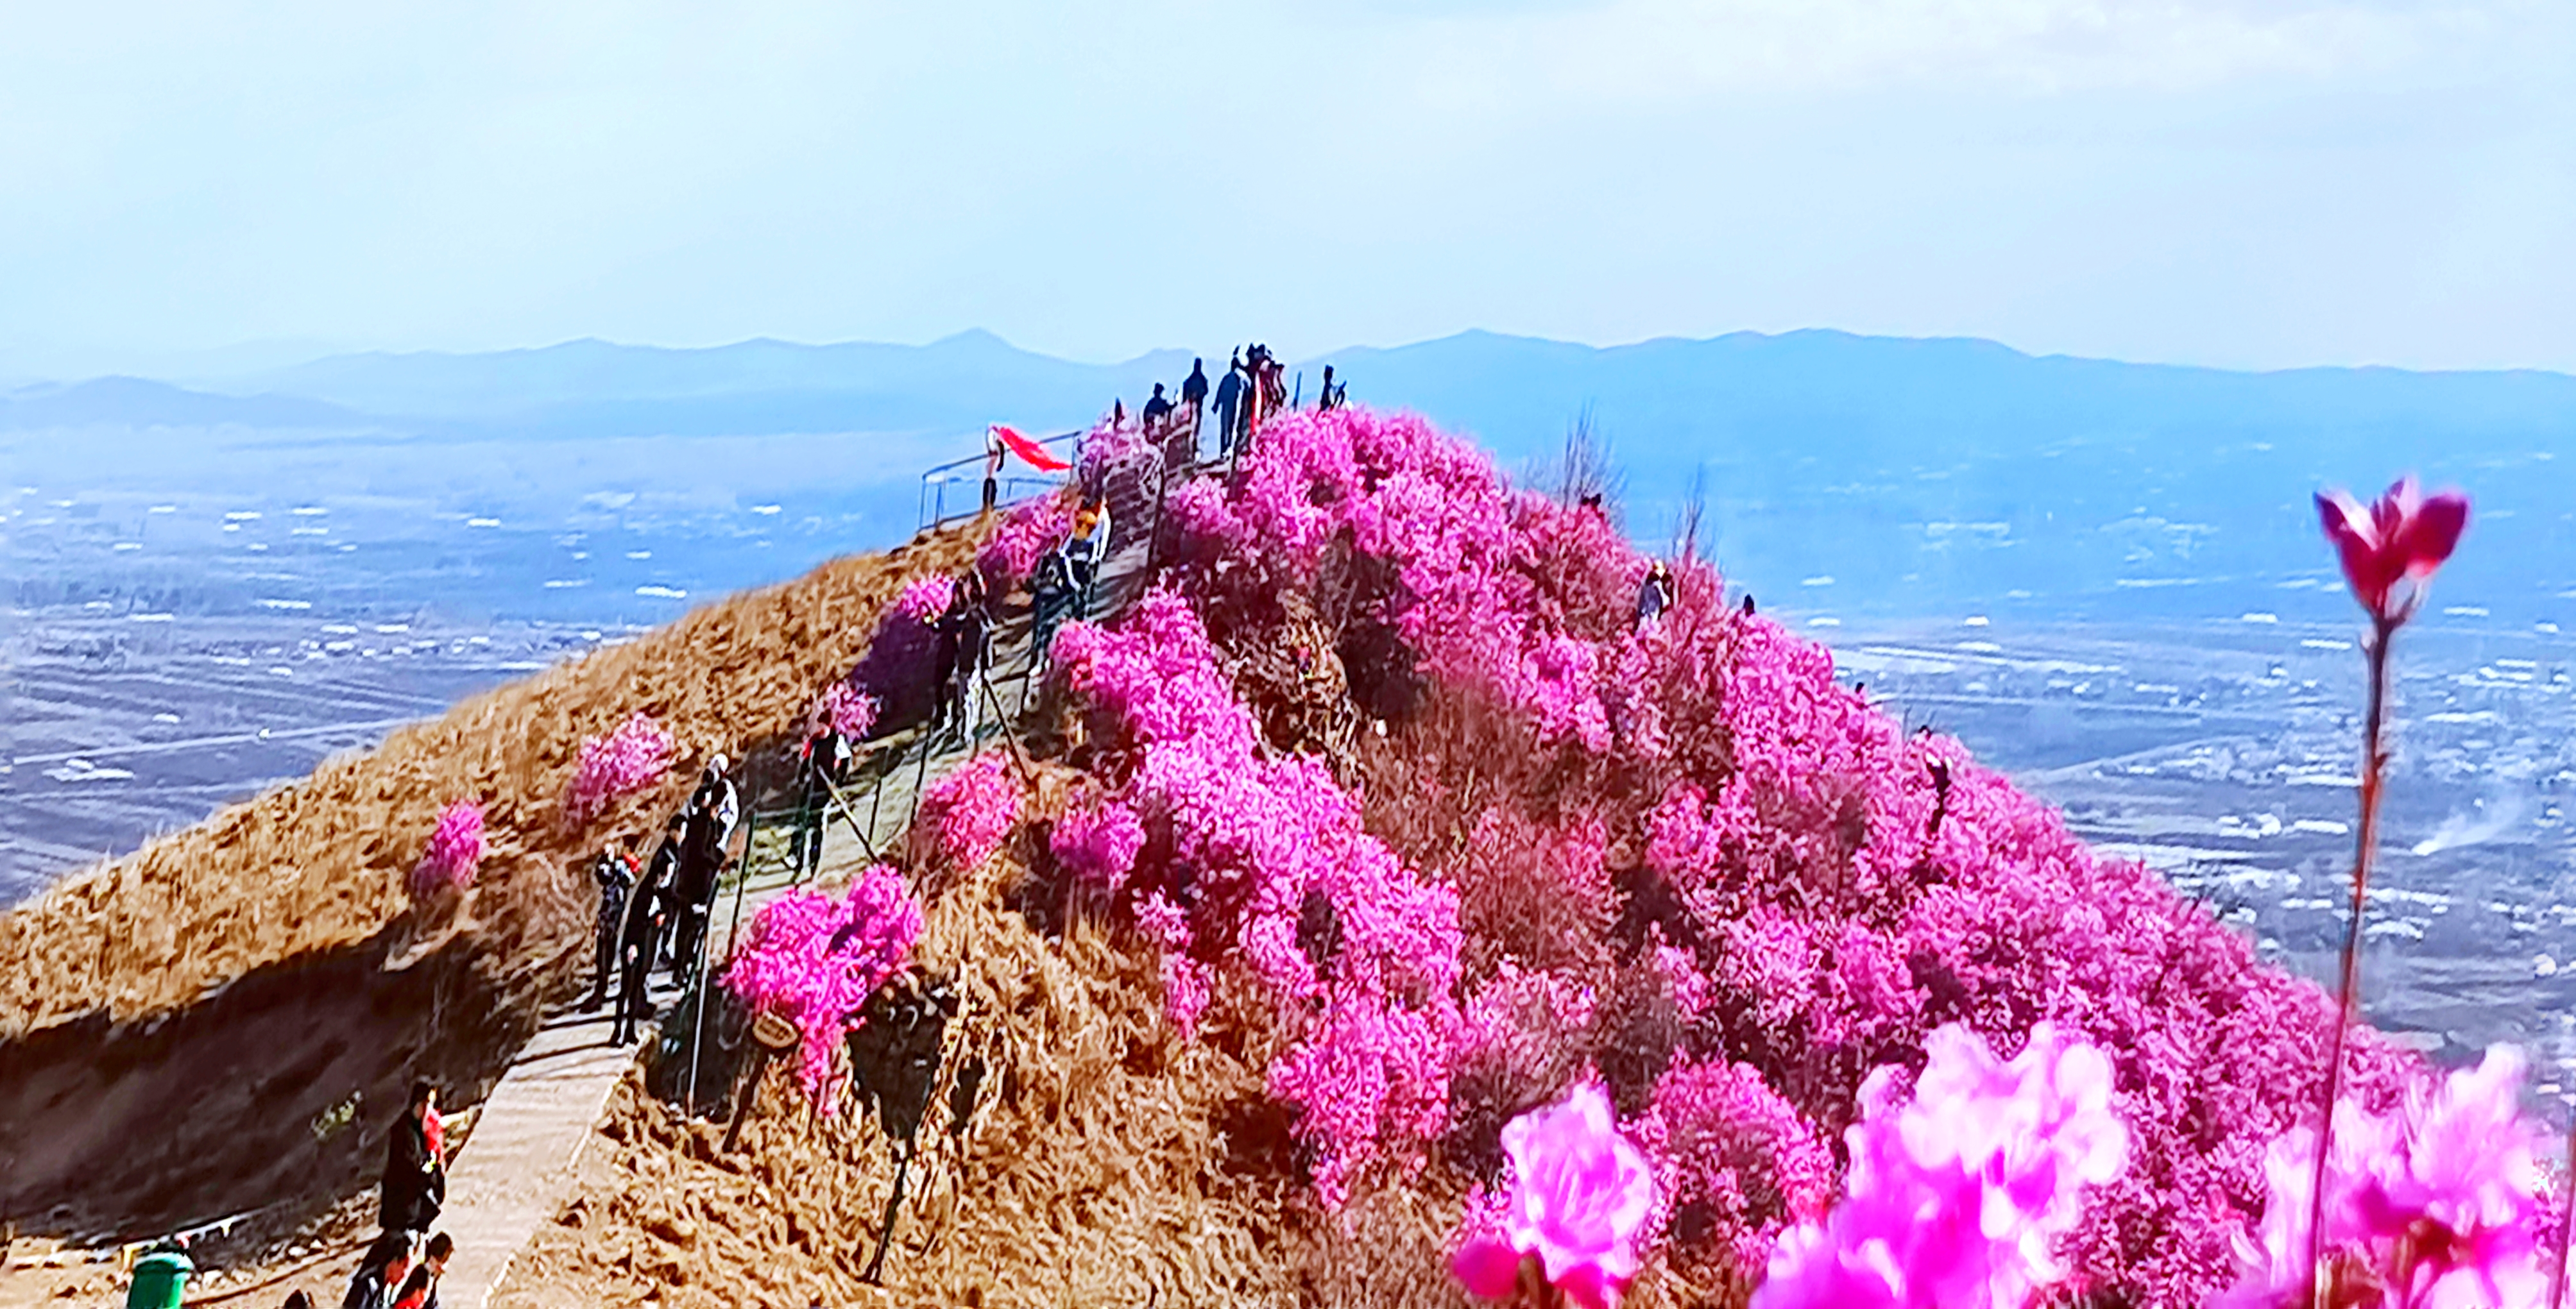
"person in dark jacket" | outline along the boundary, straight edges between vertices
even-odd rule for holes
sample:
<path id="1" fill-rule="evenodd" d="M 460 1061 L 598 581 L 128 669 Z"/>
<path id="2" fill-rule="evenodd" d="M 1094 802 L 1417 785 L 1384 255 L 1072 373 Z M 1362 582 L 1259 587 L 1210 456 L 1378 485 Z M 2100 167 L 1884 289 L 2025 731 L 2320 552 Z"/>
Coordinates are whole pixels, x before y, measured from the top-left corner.
<path id="1" fill-rule="evenodd" d="M 1194 358 L 1191 372 L 1181 385 L 1180 404 L 1190 412 L 1192 426 L 1195 431 L 1210 393 L 1210 384 L 1204 372 L 1203 359 Z"/>
<path id="2" fill-rule="evenodd" d="M 677 924 L 673 944 L 673 977 L 683 985 L 693 980 L 709 923 L 738 814 L 738 792 L 727 774 L 727 756 L 715 754 L 696 793 L 686 807 L 687 823 L 678 878 L 673 889 L 671 908 Z"/>
<path id="3" fill-rule="evenodd" d="M 407 1276 L 413 1255 L 412 1237 L 409 1231 L 388 1231 L 381 1233 L 363 1256 L 342 1302 L 342 1309 L 389 1309 L 396 1289 Z"/>
<path id="4" fill-rule="evenodd" d="M 602 852 L 592 871 L 601 896 L 595 932 L 595 979 L 593 991 L 582 1007 L 584 1012 L 594 1011 L 605 1002 L 616 958 L 616 949 L 627 901 L 640 871 L 632 855 L 619 844 L 613 844 Z"/>
<path id="5" fill-rule="evenodd" d="M 429 1123 L 435 1112 L 436 1088 L 429 1080 L 420 1078 L 412 1085 L 405 1110 L 388 1137 L 386 1163 L 380 1186 L 380 1227 L 387 1233 L 424 1231 L 434 1220 L 443 1203 L 445 1186 L 444 1162 L 431 1145 Z"/>
<path id="6" fill-rule="evenodd" d="M 393 1309 L 438 1309 L 438 1285 L 453 1251 L 453 1239 L 442 1231 L 430 1237 L 419 1259 L 401 1281 L 391 1303 Z"/>
<path id="7" fill-rule="evenodd" d="M 819 866 L 823 848 L 825 823 L 836 789 L 845 784 L 852 756 L 847 740 L 828 719 L 817 725 L 800 746 L 797 825 L 791 836 L 790 861 L 800 878 L 811 875 Z"/>
<path id="8" fill-rule="evenodd" d="M 950 715 L 962 740 L 972 741 L 977 727 L 977 702 L 973 692 L 989 655 L 988 597 L 980 570 L 969 568 L 959 580 L 956 591 L 955 614 L 957 652 L 946 692 L 950 701 Z"/>
<path id="9" fill-rule="evenodd" d="M 1159 430 L 1160 425 L 1166 421 L 1174 408 L 1172 401 L 1165 395 L 1165 384 L 1153 383 L 1152 394 L 1141 410 L 1141 421 L 1148 432 Z"/>
<path id="10" fill-rule="evenodd" d="M 622 1047 L 635 1039 L 637 1024 L 653 1018 L 649 996 L 649 980 L 668 913 L 671 889 L 677 874 L 686 823 L 682 816 L 676 813 L 668 820 L 665 836 L 645 874 L 630 897 L 619 942 L 620 989 L 611 1044 Z"/>
<path id="11" fill-rule="evenodd" d="M 1230 362 L 1229 370 L 1218 383 L 1215 393 L 1214 406 L 1218 419 L 1220 445 L 1218 453 L 1221 458 L 1230 452 L 1238 434 L 1238 418 L 1246 386 L 1244 367 L 1239 357 Z"/>

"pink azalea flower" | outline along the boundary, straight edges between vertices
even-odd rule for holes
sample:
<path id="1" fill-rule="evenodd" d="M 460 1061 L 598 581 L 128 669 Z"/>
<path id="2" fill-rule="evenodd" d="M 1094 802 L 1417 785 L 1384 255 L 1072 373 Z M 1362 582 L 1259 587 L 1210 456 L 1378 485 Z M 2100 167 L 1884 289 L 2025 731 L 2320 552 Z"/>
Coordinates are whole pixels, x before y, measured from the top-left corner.
<path id="1" fill-rule="evenodd" d="M 1878 1069 L 1862 1086 L 1863 1118 L 1845 1134 L 1851 1159 L 1845 1200 L 1822 1223 L 1808 1222 L 1783 1234 L 1752 1309 L 2019 1309 L 2063 1275 L 2051 1245 L 2077 1225 L 2084 1189 L 2114 1180 L 2126 1165 L 2129 1133 L 2110 1107 L 2112 1076 L 2109 1059 L 2091 1045 L 2063 1042 L 2049 1024 L 2036 1025 L 2021 1056 L 1997 1061 L 1983 1039 L 1957 1023 L 1936 1030 L 1926 1042 L 1929 1059 L 1910 1105 L 1895 1104 L 1895 1067 Z"/>
<path id="2" fill-rule="evenodd" d="M 2337 549 L 2345 576 L 2358 601 L 2381 623 L 2393 626 L 2406 620 L 2421 601 L 2424 584 L 2453 551 L 2470 514 L 2468 498 L 2455 490 L 2426 498 L 2411 474 L 2392 486 L 2378 501 L 2366 507 L 2346 491 L 2319 492 L 2316 501 L 2326 534 Z"/>
<path id="3" fill-rule="evenodd" d="M 999 849 L 1018 820 L 1021 798 L 1019 782 L 1011 773 L 1008 756 L 1000 750 L 982 752 L 930 789 L 922 800 L 916 826 L 934 833 L 938 851 L 953 869 L 965 870 L 977 867 Z"/>
<path id="4" fill-rule="evenodd" d="M 1610 1103 L 1598 1082 L 1585 1082 L 1557 1104 L 1523 1114 L 1502 1128 L 1502 1143 L 1511 1166 L 1511 1186 L 1503 1206 L 1500 1233 L 1469 1240 L 1454 1258 L 1453 1269 L 1470 1292 L 1493 1299 L 1513 1294 L 1524 1258 L 1536 1257 L 1545 1280 L 1583 1309 L 1612 1309 L 1640 1266 L 1636 1243 L 1654 1208 L 1653 1176 L 1642 1153 L 1619 1132 Z"/>
<path id="5" fill-rule="evenodd" d="M 648 714 L 639 710 L 607 735 L 587 737 L 580 743 L 575 773 L 565 800 L 565 813 L 575 827 L 588 822 L 618 800 L 652 787 L 668 773 L 676 746 L 675 739 Z"/>
<path id="6" fill-rule="evenodd" d="M 875 723 L 879 706 L 875 697 L 865 694 L 846 681 L 832 683 L 817 702 L 812 714 L 815 721 L 830 726 L 848 741 L 855 743 L 864 739 Z"/>
<path id="7" fill-rule="evenodd" d="M 423 856 L 411 874 L 410 888 L 414 895 L 424 897 L 444 889 L 461 889 L 474 881 L 484 849 L 484 815 L 479 805 L 470 801 L 456 801 L 443 808 Z"/>
<path id="8" fill-rule="evenodd" d="M 2539 1305 L 2546 1298 L 2547 1274 L 2540 1248 L 2541 1131 L 2521 1115 L 2519 1093 L 2525 1062 L 2517 1050 L 2499 1045 L 2476 1066 L 2455 1071 L 2431 1088 L 2415 1087 L 2391 1113 L 2372 1115 L 2350 1100 L 2338 1102 L 2324 1210 L 2324 1247 L 2347 1278 L 2365 1278 L 2384 1289 L 2390 1309 Z M 2313 1182 L 2314 1129 L 2301 1126 L 2275 1140 L 2264 1159 L 2270 1198 L 2260 1228 L 2236 1241 L 2241 1274 L 2236 1286 L 2213 1302 L 2213 1309 L 2285 1309 L 2302 1300 L 2311 1277 L 2306 1229 Z"/>
<path id="9" fill-rule="evenodd" d="M 752 918 L 723 975 L 722 982 L 753 1013 L 775 1013 L 795 1024 L 801 1033 L 798 1069 L 802 1089 L 819 1105 L 828 1103 L 834 1090 L 835 1056 L 843 1030 L 857 1017 L 870 994 L 903 967 L 922 932 L 922 911 L 898 872 L 881 865 L 868 868 L 839 898 L 815 889 L 795 890 L 763 906 Z"/>

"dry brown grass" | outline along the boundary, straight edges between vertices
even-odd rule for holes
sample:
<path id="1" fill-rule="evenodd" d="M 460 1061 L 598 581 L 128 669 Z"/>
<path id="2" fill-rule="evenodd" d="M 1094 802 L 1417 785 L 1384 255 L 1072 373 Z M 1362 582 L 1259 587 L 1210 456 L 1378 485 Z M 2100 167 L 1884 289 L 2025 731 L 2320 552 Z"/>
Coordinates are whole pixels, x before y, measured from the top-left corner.
<path id="1" fill-rule="evenodd" d="M 888 553 L 835 560 L 796 580 L 711 604 L 633 642 L 590 654 L 468 700 L 437 719 L 394 731 L 376 750 L 330 759 L 303 782 L 275 790 L 65 883 L 0 918 L 0 1038 L 16 1037 L 100 1009 L 121 1020 L 182 1007 L 253 969 L 307 952 L 344 948 L 371 938 L 407 908 L 402 882 L 446 802 L 471 797 L 485 804 L 487 851 L 472 913 L 486 922 L 508 917 L 506 897 L 549 892 L 600 837 L 635 828 L 638 815 L 675 802 L 705 754 L 786 731 L 822 686 L 858 660 L 883 608 L 913 575 L 967 567 L 984 529 L 979 522 L 928 536 Z M 580 833 L 565 830 L 559 807 L 580 741 L 641 708 L 654 714 L 682 743 L 681 765 L 659 794 L 637 797 Z M 566 932 L 579 930 L 579 915 L 560 915 Z"/>
<path id="2" fill-rule="evenodd" d="M 1291 1171 L 1263 1153 L 1258 1068 L 1223 1042 L 1178 1043 L 1163 1018 L 1151 954 L 1078 921 L 1061 941 L 1044 940 L 1010 904 L 1031 836 L 1024 828 L 1018 848 L 947 884 L 928 906 L 919 958 L 953 972 L 960 994 L 959 1043 L 990 1051 L 995 1071 L 963 1139 L 949 1139 L 945 1087 L 923 1133 L 939 1140 L 916 1165 L 881 1290 L 857 1280 L 873 1250 L 894 1169 L 874 1118 L 816 1117 L 783 1067 L 773 1067 L 733 1154 L 720 1154 L 721 1124 L 689 1123 L 627 1081 L 595 1139 L 585 1187 L 538 1240 L 498 1303 L 520 1307 L 569 1303 L 1011 1305 L 1293 1305 L 1310 1248 Z M 1060 809 L 1067 773 L 1045 768 L 1033 811 Z"/>

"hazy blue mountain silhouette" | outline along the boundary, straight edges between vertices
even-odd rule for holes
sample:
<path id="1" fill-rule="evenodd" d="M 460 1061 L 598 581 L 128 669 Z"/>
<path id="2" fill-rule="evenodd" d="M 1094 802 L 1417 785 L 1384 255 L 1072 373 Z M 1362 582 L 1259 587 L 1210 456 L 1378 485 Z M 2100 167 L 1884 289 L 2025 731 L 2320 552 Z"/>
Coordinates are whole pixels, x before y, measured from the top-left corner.
<path id="1" fill-rule="evenodd" d="M 339 356 L 241 380 L 238 388 L 306 397 L 444 430 L 505 429 L 546 437 L 927 430 L 948 427 L 971 433 L 994 420 L 1071 427 L 1106 409 L 1112 396 L 1186 374 L 1188 356 L 1167 351 L 1108 366 L 1078 364 L 1018 349 L 979 330 L 918 347 L 859 343 L 805 345 L 762 339 L 703 349 L 642 348 L 585 339 L 540 349 L 467 354 L 379 353 Z"/>
<path id="2" fill-rule="evenodd" d="M 373 420 L 335 405 L 304 398 L 264 394 L 244 396 L 212 394 L 139 378 L 111 376 L 66 385 L 42 384 L 0 394 L 0 430 L 136 428 L 358 429 L 373 426 Z"/>
<path id="3" fill-rule="evenodd" d="M 1578 414 L 1588 412 L 1627 475 L 1626 524 L 1642 541 L 1662 541 L 1694 471 L 1707 478 L 1707 540 L 1730 575 L 1774 602 L 1814 614 L 2026 605 L 2053 614 L 2339 616 L 2308 495 L 2322 483 L 2374 487 L 2407 468 L 2468 487 L 2480 503 L 2471 547 L 2443 578 L 2444 601 L 2492 608 L 2497 622 L 2576 621 L 2576 456 L 2576 378 L 2539 372 L 2429 373 L 2373 368 L 2246 372 L 2030 355 L 1991 342 L 1805 331 L 1594 347 L 1477 332 L 1391 349 L 1349 349 L 1296 366 L 1306 395 L 1331 361 L 1357 401 L 1416 409 L 1522 465 L 1555 449 Z M 1089 424 L 1118 396 L 1137 408 L 1152 381 L 1179 382 L 1190 356 L 1170 350 L 1107 366 L 1056 360 L 972 331 L 923 346 L 752 341 L 698 350 L 581 341 L 526 351 L 344 355 L 234 379 L 203 393 L 123 378 L 20 391 L 0 401 L 0 427 L 367 429 L 376 441 L 500 441 L 867 434 L 818 478 L 855 488 L 874 536 L 908 531 L 912 479 L 935 452 L 972 453 L 983 424 L 1006 420 L 1053 432 Z M 333 439 L 334 458 L 363 461 L 366 442 Z"/>
<path id="4" fill-rule="evenodd" d="M 1719 555 L 1730 571 L 1804 607 L 1873 609 L 1984 602 L 2030 590 L 2036 603 L 2202 614 L 2236 605 L 2301 614 L 2335 612 L 2332 594 L 2281 593 L 2285 570 L 2323 569 L 2309 492 L 2328 483 L 2374 489 L 2403 470 L 2467 486 L 2481 502 L 2476 544 L 2444 578 L 2446 599 L 2503 605 L 2532 620 L 2570 607 L 2556 592 L 2576 585 L 2576 476 L 2576 378 L 2543 372 L 2428 373 L 2379 368 L 2324 368 L 2262 373 L 2034 356 L 1983 340 L 1883 338 L 1805 331 L 1649 342 L 1606 349 L 1475 332 L 1389 350 L 1347 350 L 1333 357 L 1356 399 L 1405 405 L 1467 430 L 1508 459 L 1530 459 L 1558 448 L 1575 416 L 1588 411 L 1627 475 L 1630 530 L 1652 541 L 1663 531 L 1694 468 L 1704 469 Z"/>

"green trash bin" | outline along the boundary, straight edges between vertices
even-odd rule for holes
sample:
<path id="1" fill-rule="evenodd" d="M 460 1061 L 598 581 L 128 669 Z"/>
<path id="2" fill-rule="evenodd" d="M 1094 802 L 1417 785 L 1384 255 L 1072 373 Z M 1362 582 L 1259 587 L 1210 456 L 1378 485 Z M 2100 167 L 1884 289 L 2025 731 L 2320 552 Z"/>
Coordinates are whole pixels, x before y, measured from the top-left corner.
<path id="1" fill-rule="evenodd" d="M 127 1309 L 179 1309 L 183 1305 L 187 1283 L 193 1272 L 193 1265 L 185 1253 L 178 1249 L 165 1246 L 143 1256 L 136 1261 L 126 1305 Z"/>

